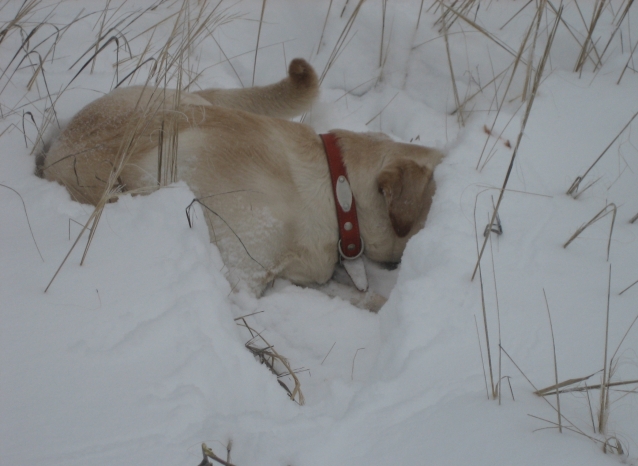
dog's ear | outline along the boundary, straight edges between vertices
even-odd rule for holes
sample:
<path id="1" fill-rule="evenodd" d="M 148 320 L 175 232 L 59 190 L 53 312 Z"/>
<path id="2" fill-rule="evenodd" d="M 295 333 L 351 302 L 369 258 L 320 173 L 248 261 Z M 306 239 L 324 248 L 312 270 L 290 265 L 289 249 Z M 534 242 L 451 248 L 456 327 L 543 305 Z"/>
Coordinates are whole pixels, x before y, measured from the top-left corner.
<path id="1" fill-rule="evenodd" d="M 390 164 L 378 175 L 377 180 L 379 192 L 384 196 L 392 226 L 397 236 L 404 237 L 408 234 L 419 216 L 424 206 L 424 192 L 434 173 L 429 168 L 420 166 L 412 160 L 402 159 Z"/>

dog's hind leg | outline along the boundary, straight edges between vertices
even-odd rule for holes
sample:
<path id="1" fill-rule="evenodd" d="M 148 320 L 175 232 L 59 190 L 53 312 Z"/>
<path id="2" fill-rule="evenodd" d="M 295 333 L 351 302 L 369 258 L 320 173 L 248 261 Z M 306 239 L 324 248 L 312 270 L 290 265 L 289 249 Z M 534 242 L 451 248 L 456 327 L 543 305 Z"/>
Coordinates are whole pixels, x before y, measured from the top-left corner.
<path id="1" fill-rule="evenodd" d="M 312 66 L 303 59 L 297 58 L 291 61 L 288 71 L 288 77 L 276 83 L 266 86 L 241 89 L 209 89 L 193 92 L 216 106 L 246 111 L 257 114 L 286 119 L 297 116 L 309 110 L 319 94 L 319 85 L 316 73 Z"/>

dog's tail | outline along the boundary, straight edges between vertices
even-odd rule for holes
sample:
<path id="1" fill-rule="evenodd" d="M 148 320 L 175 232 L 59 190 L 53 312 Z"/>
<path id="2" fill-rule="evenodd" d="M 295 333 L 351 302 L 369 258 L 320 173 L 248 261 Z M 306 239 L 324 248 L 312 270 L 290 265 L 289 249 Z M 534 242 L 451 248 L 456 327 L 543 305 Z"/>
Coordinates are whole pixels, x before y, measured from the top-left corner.
<path id="1" fill-rule="evenodd" d="M 232 89 L 228 90 L 216 89 L 210 89 L 194 92 L 214 105 L 229 108 L 242 110 L 257 114 L 280 118 L 291 118 L 299 115 L 309 110 L 319 94 L 319 84 L 316 72 L 311 65 L 301 58 L 291 60 L 288 71 L 288 77 L 276 83 L 267 86 L 242 89 Z"/>

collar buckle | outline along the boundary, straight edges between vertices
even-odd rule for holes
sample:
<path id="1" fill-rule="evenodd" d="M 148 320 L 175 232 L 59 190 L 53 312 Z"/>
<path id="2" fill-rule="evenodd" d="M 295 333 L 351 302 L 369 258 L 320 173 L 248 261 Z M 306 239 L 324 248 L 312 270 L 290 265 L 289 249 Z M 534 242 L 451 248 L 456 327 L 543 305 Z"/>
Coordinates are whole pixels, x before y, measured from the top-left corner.
<path id="1" fill-rule="evenodd" d="M 364 243 L 362 238 L 360 235 L 360 249 L 357 254 L 353 256 L 349 256 L 344 253 L 342 249 L 342 239 L 339 239 L 338 244 L 338 249 L 340 256 L 341 260 L 353 260 L 357 259 L 361 257 L 364 251 Z M 353 243 L 348 244 L 348 249 L 356 250 L 356 245 Z M 352 248 L 349 247 L 352 246 Z"/>

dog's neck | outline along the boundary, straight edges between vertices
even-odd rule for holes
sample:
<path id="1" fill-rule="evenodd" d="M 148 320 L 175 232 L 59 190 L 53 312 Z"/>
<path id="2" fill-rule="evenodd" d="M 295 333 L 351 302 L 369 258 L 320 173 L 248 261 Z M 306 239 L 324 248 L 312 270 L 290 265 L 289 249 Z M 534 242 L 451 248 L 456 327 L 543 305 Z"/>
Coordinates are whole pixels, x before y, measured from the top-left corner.
<path id="1" fill-rule="evenodd" d="M 346 168 L 344 164 L 340 149 L 337 143 L 337 138 L 333 133 L 320 134 L 320 136 L 323 142 L 328 163 L 338 222 L 339 232 L 339 239 L 338 248 L 341 259 L 350 260 L 360 257 L 363 252 L 364 246 L 361 238 L 359 225 L 357 215 L 356 204 L 348 178 Z"/>

